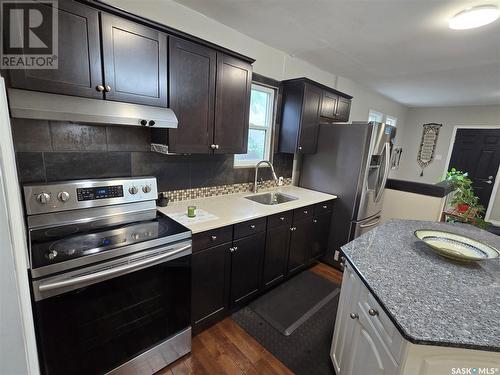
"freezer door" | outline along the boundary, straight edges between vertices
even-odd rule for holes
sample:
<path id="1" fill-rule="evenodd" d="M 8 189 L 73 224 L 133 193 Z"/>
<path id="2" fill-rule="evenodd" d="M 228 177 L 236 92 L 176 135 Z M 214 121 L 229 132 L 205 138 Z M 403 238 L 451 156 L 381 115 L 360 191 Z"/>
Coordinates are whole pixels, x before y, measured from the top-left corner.
<path id="1" fill-rule="evenodd" d="M 391 143 L 394 135 L 393 127 L 389 127 L 384 124 L 373 124 L 374 128 L 373 137 L 371 142 L 369 155 L 364 173 L 364 177 L 358 211 L 355 219 L 359 221 L 374 215 L 382 210 L 383 200 L 383 195 L 390 168 Z"/>
<path id="2" fill-rule="evenodd" d="M 365 220 L 364 221 L 352 222 L 351 229 L 351 237 L 350 241 L 358 237 L 367 232 L 375 227 L 380 224 L 381 219 L 381 215 L 380 213 L 372 217 Z"/>

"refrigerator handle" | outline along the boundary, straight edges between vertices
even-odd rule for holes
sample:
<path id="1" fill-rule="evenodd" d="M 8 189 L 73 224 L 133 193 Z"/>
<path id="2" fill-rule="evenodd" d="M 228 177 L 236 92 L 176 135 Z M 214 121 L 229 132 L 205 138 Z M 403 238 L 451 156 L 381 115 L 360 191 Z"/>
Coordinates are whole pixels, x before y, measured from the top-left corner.
<path id="1" fill-rule="evenodd" d="M 385 161 L 384 176 L 382 182 L 375 200 L 377 202 L 380 200 L 383 194 L 388 177 L 390 165 L 390 143 L 386 141 L 384 149 L 385 155 Z"/>

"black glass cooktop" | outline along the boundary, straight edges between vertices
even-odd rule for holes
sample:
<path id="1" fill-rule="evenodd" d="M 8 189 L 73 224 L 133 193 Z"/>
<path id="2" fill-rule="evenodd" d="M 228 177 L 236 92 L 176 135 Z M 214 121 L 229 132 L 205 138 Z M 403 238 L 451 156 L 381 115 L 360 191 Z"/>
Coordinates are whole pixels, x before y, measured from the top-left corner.
<path id="1" fill-rule="evenodd" d="M 116 225 L 107 225 L 97 221 L 81 224 L 75 224 L 45 229 L 38 229 L 30 232 L 31 244 L 32 268 L 36 268 L 94 254 L 115 250 L 119 248 L 143 242 L 166 238 L 189 231 L 185 227 L 159 212 L 155 219 Z"/>

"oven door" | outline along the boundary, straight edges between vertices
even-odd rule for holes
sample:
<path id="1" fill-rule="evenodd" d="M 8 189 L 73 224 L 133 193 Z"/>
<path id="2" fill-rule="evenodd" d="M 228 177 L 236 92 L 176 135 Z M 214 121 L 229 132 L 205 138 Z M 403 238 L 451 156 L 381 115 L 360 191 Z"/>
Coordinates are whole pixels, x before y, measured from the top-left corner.
<path id="1" fill-rule="evenodd" d="M 88 267 L 61 275 L 33 281 L 34 309 L 36 317 L 39 350 L 44 374 L 104 374 L 120 366 L 125 371 L 114 371 L 118 373 L 127 373 L 131 368 L 138 369 L 133 359 L 138 356 L 142 365 L 151 368 L 143 372 L 153 373 L 176 358 L 188 352 L 190 348 L 190 320 L 191 240 L 145 251 L 126 257 Z M 184 331 L 189 331 L 180 345 L 169 345 L 176 353 L 159 352 L 151 356 L 151 352 Z"/>

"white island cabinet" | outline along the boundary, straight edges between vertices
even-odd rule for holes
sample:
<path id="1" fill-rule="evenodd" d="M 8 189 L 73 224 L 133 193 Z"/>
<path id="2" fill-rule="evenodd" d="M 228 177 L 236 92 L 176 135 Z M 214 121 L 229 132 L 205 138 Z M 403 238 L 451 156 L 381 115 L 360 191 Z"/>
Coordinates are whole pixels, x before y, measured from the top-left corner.
<path id="1" fill-rule="evenodd" d="M 411 343 L 404 338 L 353 269 L 347 262 L 344 273 L 342 287 L 331 350 L 331 358 L 337 375 L 427 375 L 482 374 L 489 375 L 500 374 L 500 353 L 496 352 L 428 345 L 418 345 Z"/>

